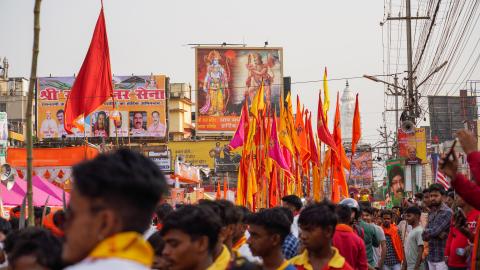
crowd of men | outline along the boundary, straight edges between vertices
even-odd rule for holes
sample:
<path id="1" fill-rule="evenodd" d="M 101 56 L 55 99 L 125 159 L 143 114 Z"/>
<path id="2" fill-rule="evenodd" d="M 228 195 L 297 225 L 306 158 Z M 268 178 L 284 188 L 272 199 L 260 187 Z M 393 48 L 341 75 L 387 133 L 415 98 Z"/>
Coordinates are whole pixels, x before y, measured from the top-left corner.
<path id="1" fill-rule="evenodd" d="M 70 270 L 103 269 L 216 270 L 233 269 L 372 270 L 407 270 L 479 269 L 478 230 L 476 225 L 480 215 L 480 182 L 471 181 L 457 172 L 458 162 L 453 154 L 440 163 L 456 191 L 445 191 L 442 185 L 433 184 L 402 208 L 386 209 L 374 209 L 369 202 L 359 202 L 347 197 L 336 205 L 328 201 L 305 203 L 295 195 L 283 196 L 281 207 L 253 211 L 225 200 L 201 200 L 196 204 L 171 206 L 162 200 L 168 189 L 165 178 L 154 163 L 140 154 L 127 150 L 117 150 L 73 166 L 74 185 L 67 210 L 40 216 L 37 226 L 19 229 L 19 219 L 0 220 L 0 240 L 3 251 L 0 255 L 1 267 L 12 269 L 66 269 Z M 480 179 L 480 154 L 477 150 L 475 137 L 463 131 L 457 135 L 467 156 L 474 179 Z"/>

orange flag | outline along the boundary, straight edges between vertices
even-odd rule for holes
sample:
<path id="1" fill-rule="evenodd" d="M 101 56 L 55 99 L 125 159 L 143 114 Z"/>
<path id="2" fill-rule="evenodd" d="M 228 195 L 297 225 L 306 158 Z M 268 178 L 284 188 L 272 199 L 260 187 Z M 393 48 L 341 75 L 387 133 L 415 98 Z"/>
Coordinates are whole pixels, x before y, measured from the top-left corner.
<path id="1" fill-rule="evenodd" d="M 275 166 L 273 166 L 273 170 L 272 170 L 270 183 L 269 190 L 269 207 L 276 207 L 278 204 L 278 191 L 277 187 L 278 183 L 277 174 L 277 167 Z"/>
<path id="2" fill-rule="evenodd" d="M 356 96 L 356 100 L 354 114 L 352 128 L 352 157 L 354 156 L 356 149 L 356 147 L 361 137 L 361 125 L 359 108 L 358 93 Z"/>
<path id="3" fill-rule="evenodd" d="M 227 199 L 228 183 L 228 181 L 226 177 L 224 178 L 223 189 L 223 199 Z"/>
<path id="4" fill-rule="evenodd" d="M 300 101 L 298 95 L 297 96 L 297 110 L 296 115 L 295 126 L 294 126 L 297 138 L 297 150 L 300 154 L 300 159 L 301 157 L 302 162 L 309 159 L 310 155 L 308 144 L 308 142 L 306 134 L 305 125 L 303 121 L 303 113 L 301 109 L 301 106 Z"/>
<path id="5" fill-rule="evenodd" d="M 221 199 L 220 183 L 220 181 L 217 181 L 217 188 L 216 197 L 217 201 L 219 199 Z"/>
<path id="6" fill-rule="evenodd" d="M 339 151 L 338 155 L 333 159 L 333 175 L 341 191 L 341 195 L 348 197 L 348 188 L 345 175 L 344 168 L 346 165 L 350 165 L 347 158 L 343 147 L 341 133 L 340 111 L 339 102 L 339 93 L 337 92 L 336 112 L 335 113 L 333 135 L 336 144 Z"/>

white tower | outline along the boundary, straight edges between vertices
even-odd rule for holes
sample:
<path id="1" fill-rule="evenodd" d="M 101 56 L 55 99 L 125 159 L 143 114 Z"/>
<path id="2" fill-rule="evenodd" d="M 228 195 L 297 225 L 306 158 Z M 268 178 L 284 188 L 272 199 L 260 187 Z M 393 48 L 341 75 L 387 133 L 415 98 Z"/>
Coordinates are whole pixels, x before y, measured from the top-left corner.
<path id="1" fill-rule="evenodd" d="M 348 81 L 347 80 L 346 85 L 341 98 L 341 122 L 342 136 L 343 142 L 351 143 L 352 138 L 352 126 L 355 107 L 355 96 L 349 87 Z"/>

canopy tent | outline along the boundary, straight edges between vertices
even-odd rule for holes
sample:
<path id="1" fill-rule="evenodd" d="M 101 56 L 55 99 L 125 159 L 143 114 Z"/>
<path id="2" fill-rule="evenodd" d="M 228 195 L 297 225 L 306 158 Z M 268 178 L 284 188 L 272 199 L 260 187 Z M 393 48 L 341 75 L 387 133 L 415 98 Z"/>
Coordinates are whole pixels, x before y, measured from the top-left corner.
<path id="1" fill-rule="evenodd" d="M 1 184 L 0 185 L 0 196 L 2 200 L 3 205 L 14 206 L 21 205 L 23 201 L 24 196 L 23 196 L 12 190 L 8 190 L 5 185 Z"/>
<path id="2" fill-rule="evenodd" d="M 61 201 L 63 201 L 63 197 L 64 191 L 60 188 L 51 183 L 47 180 L 43 179 L 42 178 L 38 176 L 34 176 L 32 179 L 33 186 L 34 186 L 47 193 L 51 196 L 52 196 Z M 69 193 L 65 192 L 65 199 L 67 203 L 69 200 Z"/>
<path id="3" fill-rule="evenodd" d="M 33 186 L 33 204 L 36 206 L 41 206 L 45 205 L 46 200 L 49 195 L 50 197 L 47 205 L 50 206 L 63 206 L 63 201 L 56 198 L 38 188 L 39 187 Z M 22 179 L 17 177 L 15 180 L 15 183 L 11 191 L 15 192 L 21 196 L 25 196 L 27 191 L 27 183 L 26 181 Z"/>

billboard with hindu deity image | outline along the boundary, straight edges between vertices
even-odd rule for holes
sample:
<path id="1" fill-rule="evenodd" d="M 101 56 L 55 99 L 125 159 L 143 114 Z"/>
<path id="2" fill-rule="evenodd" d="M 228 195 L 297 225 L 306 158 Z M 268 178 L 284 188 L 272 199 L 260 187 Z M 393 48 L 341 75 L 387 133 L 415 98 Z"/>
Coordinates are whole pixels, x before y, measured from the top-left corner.
<path id="1" fill-rule="evenodd" d="M 235 48 L 217 47 L 196 47 L 196 75 L 197 109 L 197 131 L 208 133 L 232 133 L 236 130 L 240 117 L 241 109 L 244 102 L 251 104 L 253 98 L 263 82 L 265 103 L 272 108 L 279 108 L 279 103 L 283 89 L 283 52 L 281 48 L 255 48 L 239 47 Z"/>

